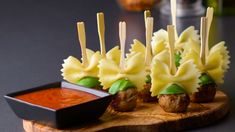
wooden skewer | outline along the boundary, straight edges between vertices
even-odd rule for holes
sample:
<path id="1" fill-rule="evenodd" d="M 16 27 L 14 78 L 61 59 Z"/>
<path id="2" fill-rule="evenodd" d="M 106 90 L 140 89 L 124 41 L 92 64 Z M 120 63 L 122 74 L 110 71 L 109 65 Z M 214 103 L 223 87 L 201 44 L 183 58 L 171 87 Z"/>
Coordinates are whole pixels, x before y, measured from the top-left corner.
<path id="1" fill-rule="evenodd" d="M 148 17 L 146 20 L 146 48 L 145 59 L 145 63 L 147 67 L 151 65 L 152 55 L 151 44 L 151 40 L 153 32 L 153 17 Z"/>
<path id="2" fill-rule="evenodd" d="M 147 21 L 147 17 L 151 17 L 151 12 L 149 10 L 145 10 L 144 13 L 145 26 L 146 28 Z"/>
<path id="3" fill-rule="evenodd" d="M 88 61 L 86 51 L 86 42 L 85 27 L 84 22 L 78 22 L 77 25 L 78 36 L 80 44 L 82 55 L 82 63 L 85 67 L 86 66 L 88 65 Z"/>
<path id="4" fill-rule="evenodd" d="M 207 32 L 208 27 L 207 29 L 207 23 L 208 19 L 206 17 L 202 17 L 201 20 L 200 35 L 201 39 L 201 43 L 200 58 L 201 60 L 203 65 L 205 65 L 206 61 L 206 40 L 208 39 Z"/>
<path id="5" fill-rule="evenodd" d="M 174 52 L 175 38 L 175 29 L 174 25 L 168 25 L 167 28 L 169 43 L 170 60 L 170 67 L 171 73 L 173 76 L 176 72 L 175 60 L 174 56 Z"/>
<path id="6" fill-rule="evenodd" d="M 208 7 L 207 10 L 206 14 L 207 20 L 207 32 L 206 47 L 206 55 L 210 54 L 209 53 L 209 42 L 208 44 L 209 40 L 209 34 L 211 25 L 213 18 L 213 13 L 214 11 L 212 7 Z"/>
<path id="7" fill-rule="evenodd" d="M 125 67 L 125 48 L 126 34 L 126 23 L 124 22 L 119 22 L 119 35 L 120 43 L 121 51 L 120 66 L 120 67 L 123 71 Z"/>
<path id="8" fill-rule="evenodd" d="M 98 32 L 100 44 L 101 55 L 104 57 L 106 57 L 105 41 L 105 24 L 104 19 L 104 15 L 101 11 L 101 13 L 97 13 L 97 22 Z"/>
<path id="9" fill-rule="evenodd" d="M 175 31 L 175 40 L 178 40 L 178 36 L 176 22 L 176 1 L 178 0 L 171 0 L 171 9 L 172 21 L 172 25 L 174 25 L 175 29 L 174 33 Z"/>

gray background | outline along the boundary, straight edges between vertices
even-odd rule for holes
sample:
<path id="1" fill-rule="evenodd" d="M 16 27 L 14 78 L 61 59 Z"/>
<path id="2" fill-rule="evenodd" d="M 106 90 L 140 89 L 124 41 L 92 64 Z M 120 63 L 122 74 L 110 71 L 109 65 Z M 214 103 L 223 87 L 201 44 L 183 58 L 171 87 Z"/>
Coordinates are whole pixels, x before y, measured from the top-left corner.
<path id="1" fill-rule="evenodd" d="M 144 42 L 144 22 L 142 13 L 129 13 L 120 9 L 115 0 L 69 0 L 59 1 L 39 0 L 41 1 L 25 0 L 1 0 L 0 3 L 0 132 L 18 132 L 23 131 L 21 120 L 15 116 L 3 98 L 4 94 L 25 89 L 52 82 L 62 80 L 60 71 L 63 60 L 70 55 L 80 58 L 80 48 L 77 40 L 76 21 L 85 21 L 87 38 L 87 47 L 95 50 L 99 50 L 99 43 L 96 24 L 96 13 L 102 10 L 105 14 L 106 26 L 106 48 L 110 49 L 118 43 L 118 22 L 124 19 L 127 23 L 127 46 L 135 37 Z M 229 115 L 219 122 L 213 125 L 193 130 L 191 131 L 234 131 L 235 127 L 235 107 L 234 109 L 235 99 L 234 81 L 235 70 L 232 62 L 225 79 L 225 83 L 222 87 L 230 97 L 231 111 Z M 229 48 L 232 61 L 235 56 L 235 47 L 234 43 L 235 39 L 235 32 L 234 28 L 235 20 L 234 16 L 225 17 L 216 17 L 213 22 L 212 27 L 210 41 L 212 44 L 224 39 Z M 155 19 L 154 31 L 165 27 L 170 22 L 169 17 L 162 16 L 154 9 L 152 12 Z M 180 31 L 190 25 L 195 25 L 198 30 L 199 28 L 200 17 L 178 19 L 178 30 Z"/>

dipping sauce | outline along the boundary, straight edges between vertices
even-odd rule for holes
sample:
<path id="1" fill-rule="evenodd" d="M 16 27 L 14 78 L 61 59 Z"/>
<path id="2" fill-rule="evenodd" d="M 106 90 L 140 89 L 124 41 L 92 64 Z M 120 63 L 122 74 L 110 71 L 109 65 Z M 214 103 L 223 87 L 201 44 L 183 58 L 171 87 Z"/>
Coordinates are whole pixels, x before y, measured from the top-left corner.
<path id="1" fill-rule="evenodd" d="M 50 89 L 46 89 L 32 92 L 17 96 L 15 98 L 37 105 L 38 105 L 54 109 L 58 109 L 79 104 L 100 98 L 97 96 L 83 91 L 77 90 L 75 90 L 67 88 L 48 88 Z"/>

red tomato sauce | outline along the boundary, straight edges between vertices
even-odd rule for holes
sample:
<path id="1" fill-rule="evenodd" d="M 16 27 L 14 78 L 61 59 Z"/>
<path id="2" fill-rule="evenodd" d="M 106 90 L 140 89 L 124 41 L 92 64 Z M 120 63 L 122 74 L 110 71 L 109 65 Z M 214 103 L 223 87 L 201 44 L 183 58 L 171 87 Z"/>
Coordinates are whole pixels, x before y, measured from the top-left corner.
<path id="1" fill-rule="evenodd" d="M 100 98 L 97 96 L 83 91 L 70 89 L 66 88 L 50 88 L 48 89 L 47 89 L 36 91 L 29 93 L 21 95 L 14 97 L 16 98 L 29 103 L 45 107 L 55 109 L 55 110 L 58 109 L 67 107 L 79 104 Z"/>

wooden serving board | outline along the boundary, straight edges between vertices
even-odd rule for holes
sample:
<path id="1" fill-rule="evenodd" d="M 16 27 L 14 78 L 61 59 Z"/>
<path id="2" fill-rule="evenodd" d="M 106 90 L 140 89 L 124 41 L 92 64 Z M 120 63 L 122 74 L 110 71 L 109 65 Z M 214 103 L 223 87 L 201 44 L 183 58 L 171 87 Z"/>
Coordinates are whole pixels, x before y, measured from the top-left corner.
<path id="1" fill-rule="evenodd" d="M 94 122 L 81 125 L 75 128 L 70 128 L 66 130 L 59 130 L 43 125 L 30 121 L 23 120 L 23 126 L 26 132 L 80 132 L 89 131 L 87 132 L 96 131 L 132 131 L 136 132 L 141 131 L 147 132 L 148 131 L 177 131 L 205 126 L 213 123 L 224 117 L 229 111 L 229 102 L 227 95 L 221 91 L 217 91 L 216 96 L 214 101 L 210 103 L 203 103 L 199 104 L 195 103 L 190 103 L 187 113 L 181 113 L 177 114 L 164 112 L 157 103 L 139 103 L 135 111 L 131 112 L 116 112 L 109 108 L 107 110 L 99 120 Z"/>

